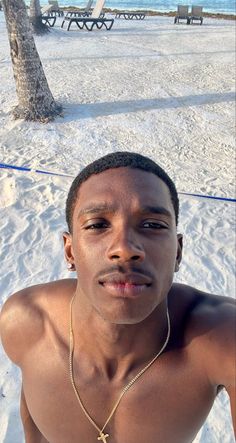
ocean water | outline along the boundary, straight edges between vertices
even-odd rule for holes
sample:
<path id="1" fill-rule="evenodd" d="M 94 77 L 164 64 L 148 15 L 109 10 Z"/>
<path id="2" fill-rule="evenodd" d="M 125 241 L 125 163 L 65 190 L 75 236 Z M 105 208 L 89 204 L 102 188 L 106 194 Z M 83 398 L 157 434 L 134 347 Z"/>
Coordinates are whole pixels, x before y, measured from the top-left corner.
<path id="1" fill-rule="evenodd" d="M 188 4 L 191 6 L 192 4 L 199 5 L 203 6 L 203 10 L 207 12 L 214 12 L 230 14 L 235 14 L 235 0 L 170 0 L 106 0 L 106 7 L 110 8 L 123 9 L 138 9 L 143 10 L 166 11 L 175 11 L 178 4 Z M 87 0 L 59 0 L 58 3 L 62 6 L 74 6 L 83 7 L 87 4 Z M 40 2 L 42 6 L 49 2 L 46 0 L 42 0 Z M 25 2 L 29 4 L 29 1 Z"/>

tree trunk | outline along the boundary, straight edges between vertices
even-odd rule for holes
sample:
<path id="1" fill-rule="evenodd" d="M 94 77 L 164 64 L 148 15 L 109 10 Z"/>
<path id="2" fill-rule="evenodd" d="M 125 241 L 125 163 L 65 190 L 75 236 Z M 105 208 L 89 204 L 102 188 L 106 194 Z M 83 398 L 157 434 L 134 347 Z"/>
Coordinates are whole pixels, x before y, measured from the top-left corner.
<path id="1" fill-rule="evenodd" d="M 19 102 L 13 112 L 14 118 L 21 118 L 28 120 L 46 122 L 53 119 L 56 115 L 61 115 L 62 107 L 56 104 L 49 88 L 37 50 L 34 41 L 25 4 L 23 0 L 2 0 L 6 21 L 10 46 L 11 56 L 13 67 L 14 78 L 16 83 L 16 90 Z"/>
<path id="2" fill-rule="evenodd" d="M 47 32 L 49 32 L 49 30 L 48 26 L 45 25 L 47 24 L 42 23 L 42 17 L 40 5 L 40 1 L 38 0 L 31 0 L 30 3 L 30 22 L 32 27 L 33 33 L 38 34 L 38 35 L 43 34 Z"/>

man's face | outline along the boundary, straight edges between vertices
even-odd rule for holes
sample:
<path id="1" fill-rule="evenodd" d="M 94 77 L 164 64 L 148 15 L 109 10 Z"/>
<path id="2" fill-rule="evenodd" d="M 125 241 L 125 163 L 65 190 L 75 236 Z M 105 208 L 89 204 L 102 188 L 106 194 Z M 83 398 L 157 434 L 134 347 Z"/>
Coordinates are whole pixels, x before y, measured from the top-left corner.
<path id="1" fill-rule="evenodd" d="M 73 215 L 73 233 L 66 236 L 65 245 L 65 253 L 75 265 L 78 276 L 78 289 L 80 294 L 97 314 L 110 322 L 120 324 L 130 324 L 137 323 L 147 318 L 167 295 L 171 286 L 174 272 L 178 267 L 181 257 L 181 236 L 176 233 L 175 215 L 168 187 L 163 181 L 153 174 L 142 170 L 123 167 L 115 169 L 110 169 L 91 177 L 81 185 Z"/>

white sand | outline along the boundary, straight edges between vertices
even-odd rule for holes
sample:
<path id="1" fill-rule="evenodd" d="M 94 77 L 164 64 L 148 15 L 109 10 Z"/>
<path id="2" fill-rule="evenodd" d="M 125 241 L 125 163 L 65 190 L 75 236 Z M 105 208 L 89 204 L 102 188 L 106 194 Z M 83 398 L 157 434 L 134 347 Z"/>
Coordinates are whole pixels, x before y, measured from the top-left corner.
<path id="1" fill-rule="evenodd" d="M 234 85 L 234 22 L 206 19 L 203 26 L 173 25 L 173 18 L 150 17 L 141 22 L 117 20 L 112 30 L 88 32 L 75 30 L 68 33 L 59 27 L 60 18 L 50 35 L 35 39 L 51 89 L 57 101 L 64 105 L 65 118 L 46 125 L 11 120 L 10 110 L 17 102 L 5 26 L 2 12 L 0 12 L 0 117 L 1 161 L 15 165 L 57 171 L 74 175 L 86 164 L 105 153 L 120 150 L 131 150 L 149 155 L 167 169 L 181 191 L 233 197 L 234 117 L 233 89 Z M 66 195 L 71 179 L 57 178 L 34 173 L 0 170 L 0 253 L 1 305 L 12 292 L 29 285 L 68 276 L 63 257 L 61 234 L 65 227 L 64 210 Z M 185 254 L 177 280 L 217 294 L 234 296 L 235 241 L 234 216 L 235 204 L 181 196 L 181 213 L 179 230 L 185 235 Z M 18 411 L 20 382 L 20 373 L 0 350 L 0 443 L 23 443 Z M 230 443 L 234 442 L 227 394 L 222 394 L 216 401 L 213 409 L 194 443 Z"/>

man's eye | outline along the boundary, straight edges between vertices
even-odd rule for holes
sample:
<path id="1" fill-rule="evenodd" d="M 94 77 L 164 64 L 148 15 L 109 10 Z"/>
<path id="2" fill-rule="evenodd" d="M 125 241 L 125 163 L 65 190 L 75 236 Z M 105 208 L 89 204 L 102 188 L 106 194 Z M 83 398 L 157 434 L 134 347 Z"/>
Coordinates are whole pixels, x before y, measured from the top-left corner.
<path id="1" fill-rule="evenodd" d="M 108 226 L 106 222 L 99 222 L 95 223 L 92 223 L 86 226 L 85 227 L 86 230 L 97 230 L 107 228 L 107 226 Z"/>
<path id="2" fill-rule="evenodd" d="M 154 229 L 167 229 L 167 227 L 164 223 L 154 222 L 144 222 L 142 226 L 145 228 Z"/>

